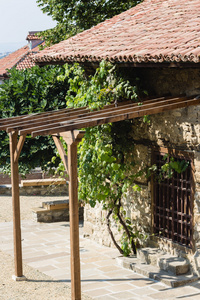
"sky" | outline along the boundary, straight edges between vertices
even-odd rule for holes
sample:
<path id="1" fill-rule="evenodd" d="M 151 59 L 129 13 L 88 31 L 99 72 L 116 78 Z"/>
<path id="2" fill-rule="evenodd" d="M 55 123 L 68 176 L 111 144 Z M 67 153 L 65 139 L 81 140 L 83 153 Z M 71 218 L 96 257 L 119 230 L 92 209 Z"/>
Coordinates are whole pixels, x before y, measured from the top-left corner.
<path id="1" fill-rule="evenodd" d="M 46 15 L 42 13 L 41 9 L 37 5 L 36 0 L 0 0 L 0 53 L 10 51 L 8 52 L 14 51 L 27 44 L 26 37 L 29 31 L 38 31 L 48 29 L 56 26 L 56 22 L 52 21 L 51 17 Z"/>

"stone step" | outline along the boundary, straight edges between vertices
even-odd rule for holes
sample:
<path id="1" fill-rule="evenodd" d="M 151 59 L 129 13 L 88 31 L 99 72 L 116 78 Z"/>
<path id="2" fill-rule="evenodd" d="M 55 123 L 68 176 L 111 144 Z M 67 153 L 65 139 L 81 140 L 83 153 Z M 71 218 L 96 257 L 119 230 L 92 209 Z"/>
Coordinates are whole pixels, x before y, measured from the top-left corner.
<path id="1" fill-rule="evenodd" d="M 125 268 L 130 269 L 151 279 L 153 279 L 161 282 L 171 287 L 176 287 L 183 286 L 190 283 L 199 280 L 198 276 L 192 275 L 191 274 L 179 275 L 179 276 L 171 274 L 163 270 L 162 270 L 158 267 L 148 264 L 145 263 L 141 261 L 136 257 L 118 257 L 116 260 L 119 265 Z"/>
<path id="2" fill-rule="evenodd" d="M 37 222 L 43 222 L 47 223 L 48 222 L 52 222 L 69 221 L 69 199 L 65 199 L 67 200 L 57 200 L 42 202 L 42 207 L 32 208 L 33 216 L 34 220 Z M 84 209 L 83 204 L 79 201 L 79 219 L 83 221 Z"/>
<path id="3" fill-rule="evenodd" d="M 169 255 L 166 254 L 158 258 L 158 265 L 161 270 L 164 270 L 171 273 L 175 275 L 180 275 L 187 274 L 190 270 L 190 264 L 183 258 L 177 257 L 173 257 Z"/>
<path id="4" fill-rule="evenodd" d="M 66 200 L 58 200 L 50 201 L 42 202 L 42 207 L 45 209 L 49 210 L 64 209 L 69 209 L 69 198 Z"/>
<path id="5" fill-rule="evenodd" d="M 168 272 L 175 275 L 181 275 L 186 274 L 190 271 L 190 266 L 186 259 L 179 257 L 170 255 L 164 252 L 157 248 L 153 248 L 149 247 L 148 248 L 144 248 L 138 249 L 137 253 L 137 257 L 141 262 L 152 265 L 152 266 L 159 267 L 160 269 Z"/>

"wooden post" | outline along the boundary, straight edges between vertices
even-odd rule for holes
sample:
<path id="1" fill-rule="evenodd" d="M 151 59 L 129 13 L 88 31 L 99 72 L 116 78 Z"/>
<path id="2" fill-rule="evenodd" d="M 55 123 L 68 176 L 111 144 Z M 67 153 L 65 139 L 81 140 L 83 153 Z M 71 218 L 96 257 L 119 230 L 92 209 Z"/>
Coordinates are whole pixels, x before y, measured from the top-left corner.
<path id="1" fill-rule="evenodd" d="M 19 192 L 19 182 L 18 163 L 18 159 L 14 159 L 16 158 L 16 153 L 18 141 L 17 139 L 18 135 L 17 132 L 12 132 L 9 134 L 10 142 L 10 150 L 11 172 L 12 194 L 13 216 L 13 227 L 14 249 L 14 256 L 15 270 L 15 274 L 13 277 L 14 280 L 23 280 L 26 278 L 23 276 L 22 261 L 22 257 L 21 236 L 20 213 Z"/>
<path id="2" fill-rule="evenodd" d="M 71 132 L 62 132 L 52 137 L 58 150 L 67 172 L 69 176 L 69 201 L 70 223 L 70 238 L 71 260 L 71 300 L 81 300 L 81 286 L 80 263 L 79 240 L 79 216 L 78 193 L 78 185 L 77 162 L 77 144 L 80 142 L 84 135 L 84 131 L 75 130 Z M 67 157 L 63 147 L 59 139 L 61 135 L 67 144 L 68 148 L 68 155 Z"/>
<path id="3" fill-rule="evenodd" d="M 77 163 L 77 143 L 73 141 L 70 145 L 68 142 L 68 159 L 69 181 L 69 198 L 70 220 L 70 234 L 71 256 L 71 286 L 72 300 L 81 300 L 81 288 L 80 269 L 80 265 L 79 242 L 79 218 L 78 195 L 78 186 Z"/>

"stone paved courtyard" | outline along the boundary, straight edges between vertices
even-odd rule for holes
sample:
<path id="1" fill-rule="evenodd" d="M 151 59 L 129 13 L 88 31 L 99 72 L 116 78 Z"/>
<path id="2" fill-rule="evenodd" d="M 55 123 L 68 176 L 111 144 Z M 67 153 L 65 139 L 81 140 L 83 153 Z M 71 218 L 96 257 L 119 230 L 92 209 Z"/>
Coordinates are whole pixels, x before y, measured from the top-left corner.
<path id="1" fill-rule="evenodd" d="M 83 237 L 83 231 L 82 224 L 80 224 L 80 247 L 82 291 L 85 295 L 94 299 L 101 299 L 105 300 L 118 299 L 130 299 L 134 300 L 143 299 L 177 299 L 182 300 L 188 299 L 195 300 L 200 299 L 200 283 L 195 283 L 188 286 L 173 289 L 161 283 L 151 280 L 133 272 L 133 271 L 120 267 L 117 263 L 115 258 L 120 255 L 117 250 L 101 246 Z M 45 274 L 56 280 L 70 285 L 70 253 L 69 230 L 69 222 L 49 223 L 47 224 L 37 223 L 31 220 L 22 220 L 22 235 L 23 257 L 24 264 Z M 8 254 L 13 255 L 12 222 L 4 222 L 0 224 L 0 250 Z"/>

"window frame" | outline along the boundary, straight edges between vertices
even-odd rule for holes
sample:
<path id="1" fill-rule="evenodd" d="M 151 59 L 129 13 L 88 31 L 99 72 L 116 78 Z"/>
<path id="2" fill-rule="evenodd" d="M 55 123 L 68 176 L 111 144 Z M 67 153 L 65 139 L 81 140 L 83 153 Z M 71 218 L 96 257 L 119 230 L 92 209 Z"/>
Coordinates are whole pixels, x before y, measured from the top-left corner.
<path id="1" fill-rule="evenodd" d="M 194 253 L 195 249 L 194 248 L 194 192 L 195 188 L 194 175 L 194 153 L 191 151 L 187 151 L 179 150 L 171 148 L 159 147 L 152 147 L 151 150 L 151 161 L 153 165 L 155 154 L 158 153 L 161 155 L 169 154 L 169 156 L 176 157 L 176 158 L 190 160 L 191 174 L 191 212 L 192 234 L 192 238 L 190 244 L 190 246 L 182 245 L 179 243 L 167 238 L 168 237 L 155 236 L 154 231 L 154 208 L 155 198 L 154 200 L 155 192 L 154 176 L 152 173 L 151 180 L 151 239 L 156 242 L 162 241 L 165 240 L 169 242 L 172 246 L 174 248 L 181 248 L 186 249 L 184 248 L 190 249 Z"/>

